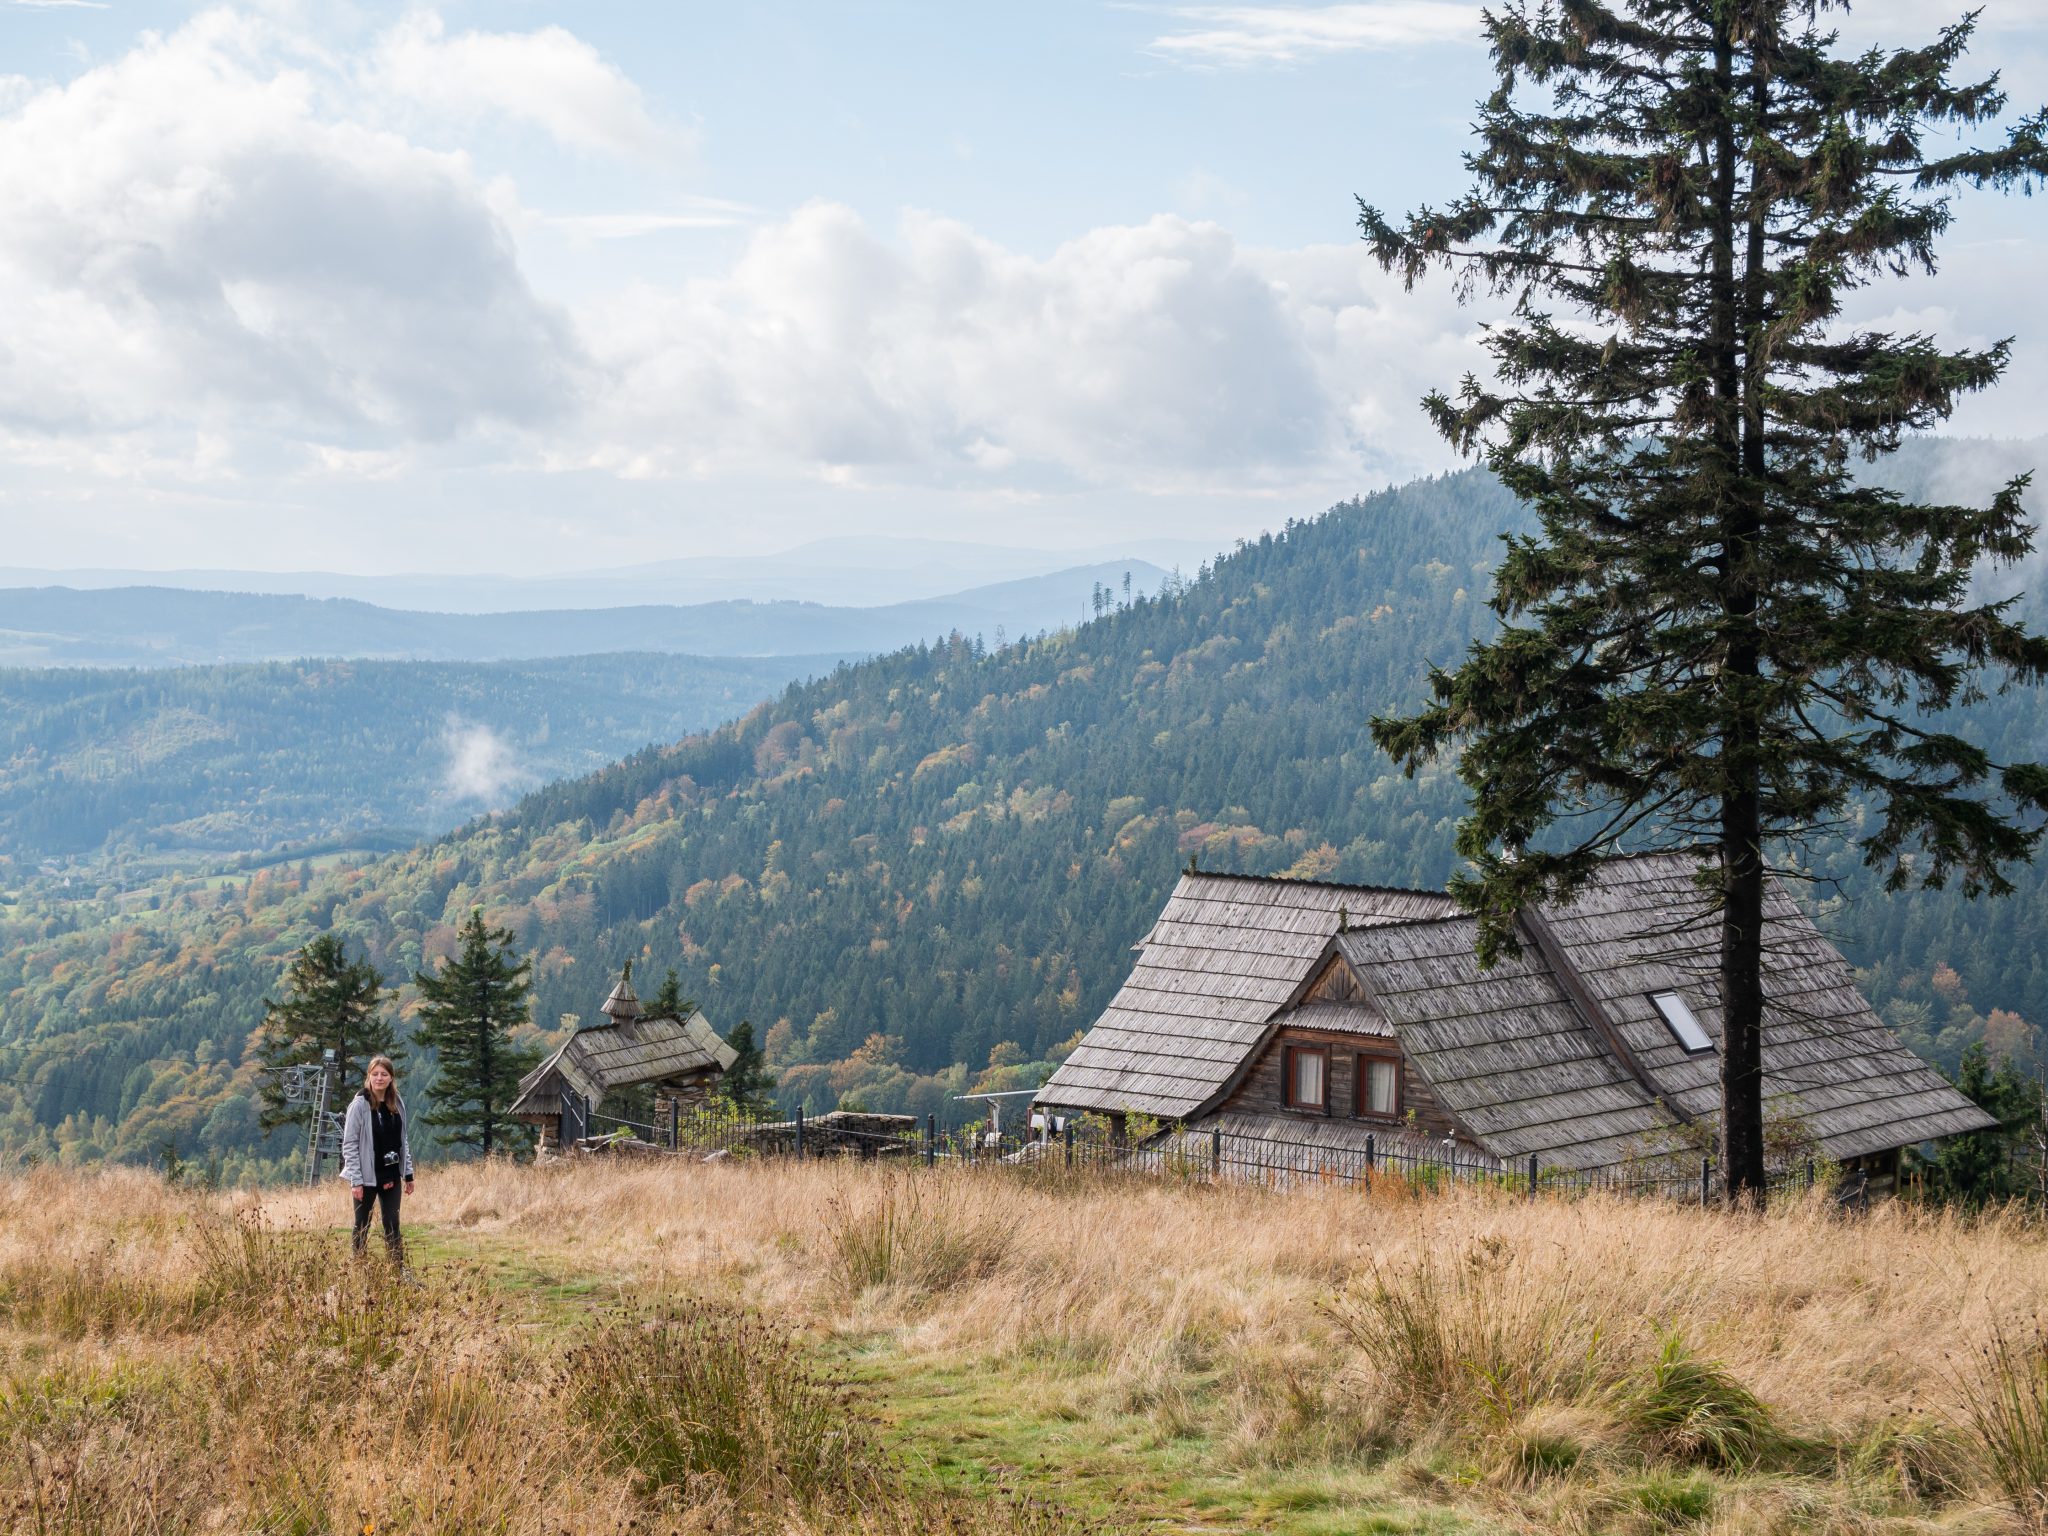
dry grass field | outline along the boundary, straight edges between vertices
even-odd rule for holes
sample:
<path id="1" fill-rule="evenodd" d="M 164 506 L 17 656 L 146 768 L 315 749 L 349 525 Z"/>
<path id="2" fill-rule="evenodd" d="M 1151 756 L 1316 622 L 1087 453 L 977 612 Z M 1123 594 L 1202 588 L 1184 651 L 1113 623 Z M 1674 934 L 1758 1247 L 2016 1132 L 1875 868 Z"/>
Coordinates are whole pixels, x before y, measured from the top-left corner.
<path id="1" fill-rule="evenodd" d="M 859 1166 L 586 1164 L 429 1170 L 407 1212 L 417 1280 L 348 1260 L 339 1190 L 198 1195 L 135 1173 L 34 1172 L 0 1181 L 0 1527 L 11 1532 L 362 1532 L 1151 1531 L 1990 1532 L 2048 1525 L 2048 1233 L 2011 1216 L 1972 1220 L 1892 1206 L 1844 1220 L 1818 1202 L 1742 1218 L 1651 1204 L 1329 1189 L 1283 1194 L 1115 1179 Z"/>

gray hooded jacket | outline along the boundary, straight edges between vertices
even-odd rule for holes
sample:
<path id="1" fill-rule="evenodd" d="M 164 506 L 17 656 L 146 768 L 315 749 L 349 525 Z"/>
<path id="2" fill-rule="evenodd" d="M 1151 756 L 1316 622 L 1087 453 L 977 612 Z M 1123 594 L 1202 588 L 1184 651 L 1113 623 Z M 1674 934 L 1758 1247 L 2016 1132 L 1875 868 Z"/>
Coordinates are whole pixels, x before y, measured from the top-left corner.
<path id="1" fill-rule="evenodd" d="M 359 1092 L 350 1102 L 345 1119 L 342 1136 L 342 1179 L 353 1187 L 374 1187 L 386 1181 L 377 1176 L 371 1106 L 367 1097 Z M 402 1096 L 398 1096 L 398 1111 L 401 1118 L 401 1179 L 413 1178 L 413 1162 L 409 1146 L 409 1124 Z"/>

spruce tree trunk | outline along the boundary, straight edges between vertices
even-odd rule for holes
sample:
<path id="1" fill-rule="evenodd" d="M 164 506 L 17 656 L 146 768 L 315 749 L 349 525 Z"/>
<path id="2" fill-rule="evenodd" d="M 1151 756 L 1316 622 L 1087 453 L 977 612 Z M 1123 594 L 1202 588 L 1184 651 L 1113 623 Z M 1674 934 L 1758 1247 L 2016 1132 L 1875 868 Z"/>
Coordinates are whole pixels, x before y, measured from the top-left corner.
<path id="1" fill-rule="evenodd" d="M 1764 876 L 1761 848 L 1761 724 L 1756 707 L 1762 650 L 1754 622 L 1758 601 L 1756 562 L 1764 458 L 1755 375 L 1758 359 L 1742 345 L 1757 339 L 1758 227 L 1738 231 L 1736 208 L 1738 157 L 1734 119 L 1736 96 L 1734 18 L 1725 11 L 1717 24 L 1715 46 L 1716 123 L 1710 279 L 1710 320 L 1715 398 L 1713 472 L 1720 480 L 1721 605 L 1726 622 L 1720 681 L 1721 829 L 1722 894 L 1720 975 L 1723 1008 L 1721 1161 L 1727 1200 L 1764 1197 L 1761 1095 L 1761 922 Z M 1736 258 L 1739 237 L 1751 261 L 1738 277 Z"/>
<path id="2" fill-rule="evenodd" d="M 1723 1007 L 1721 1158 L 1727 1199 L 1732 1203 L 1749 1197 L 1761 1204 L 1766 1194 L 1761 1096 L 1761 1036 L 1763 997 L 1761 973 L 1764 872 L 1758 832 L 1757 797 L 1748 793 L 1730 796 L 1723 806 L 1723 896 L 1720 975 Z"/>
<path id="3" fill-rule="evenodd" d="M 480 1106 L 482 1110 L 482 1154 L 487 1160 L 493 1149 L 494 1121 L 491 1090 L 492 1077 L 489 987 L 487 983 L 479 987 L 479 1034 L 481 1073 Z"/>

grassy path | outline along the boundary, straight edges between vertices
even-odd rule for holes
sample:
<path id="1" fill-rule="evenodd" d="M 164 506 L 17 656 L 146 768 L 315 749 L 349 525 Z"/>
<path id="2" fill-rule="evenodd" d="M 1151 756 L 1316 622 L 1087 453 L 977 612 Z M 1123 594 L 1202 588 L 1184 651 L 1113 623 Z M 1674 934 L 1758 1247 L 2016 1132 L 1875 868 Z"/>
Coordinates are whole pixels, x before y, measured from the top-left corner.
<path id="1" fill-rule="evenodd" d="M 900 1452 L 933 1481 L 963 1489 L 1006 1487 L 1058 1501 L 1084 1515 L 1154 1530 L 1191 1533 L 1257 1531 L 1302 1536 L 1444 1536 L 1478 1529 L 1458 1516 L 1406 1497 L 1383 1474 L 1355 1467 L 1235 1468 L 1226 1447 L 1194 1424 L 1169 1434 L 1149 1412 L 1107 1413 L 1074 1405 L 1086 1383 L 1045 1373 L 1022 1373 L 1012 1364 L 906 1355 L 887 1337 L 876 1337 L 846 1355 L 849 1374 L 875 1393 L 880 1415 Z"/>
<path id="2" fill-rule="evenodd" d="M 1270 1532 L 1277 1536 L 1457 1536 L 1489 1529 L 1399 1487 L 1386 1474 L 1357 1466 L 1240 1467 L 1201 1421 L 1212 1416 L 1198 1380 L 1183 1415 L 1168 1429 L 1149 1403 L 1120 1409 L 1101 1401 L 1101 1387 L 1084 1372 L 959 1353 L 909 1351 L 893 1329 L 811 1337 L 821 1365 L 857 1386 L 885 1441 L 903 1460 L 913 1481 L 964 1493 L 1006 1492 L 1059 1505 L 1112 1527 L 1166 1533 Z M 416 1223 L 407 1234 L 416 1263 L 470 1266 L 537 1328 L 568 1328 L 597 1309 L 631 1305 L 635 1283 L 624 1272 L 571 1261 L 500 1236 Z"/>

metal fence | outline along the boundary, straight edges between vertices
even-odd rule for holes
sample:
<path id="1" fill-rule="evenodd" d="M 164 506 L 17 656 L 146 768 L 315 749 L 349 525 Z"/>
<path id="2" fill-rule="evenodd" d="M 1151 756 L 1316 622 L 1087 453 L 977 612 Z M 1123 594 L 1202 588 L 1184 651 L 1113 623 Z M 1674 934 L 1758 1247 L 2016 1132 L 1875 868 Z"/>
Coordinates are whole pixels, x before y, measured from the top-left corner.
<path id="1" fill-rule="evenodd" d="M 934 1118 L 837 1113 L 776 1119 L 717 1104 L 671 1109 L 651 1124 L 601 1115 L 571 1097 L 564 1107 L 564 1143 L 590 1150 L 624 1147 L 703 1159 L 834 1157 L 1059 1175 L 1114 1175 L 1283 1189 L 1323 1185 L 1394 1186 L 1405 1192 L 1427 1193 L 1461 1187 L 1487 1187 L 1517 1197 L 1605 1193 L 1712 1205 L 1725 1197 L 1725 1180 L 1711 1157 L 1692 1163 L 1665 1157 L 1589 1170 L 1546 1166 L 1535 1155 L 1509 1163 L 1460 1142 L 1421 1144 L 1412 1135 L 1366 1136 L 1361 1147 L 1229 1135 L 1220 1127 L 1163 1126 L 1143 1135 L 1118 1138 L 1106 1124 L 1067 1119 L 1024 1133 L 995 1133 L 981 1128 L 941 1129 Z M 1816 1186 L 1824 1171 L 1812 1158 L 1769 1170 L 1770 1193 L 1802 1193 Z M 1870 1192 L 1866 1174 L 1838 1181 L 1834 1194 L 1843 1205 L 1867 1208 Z"/>

